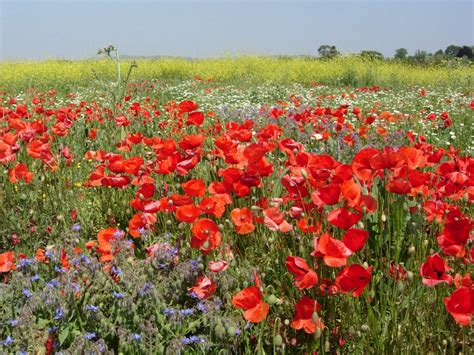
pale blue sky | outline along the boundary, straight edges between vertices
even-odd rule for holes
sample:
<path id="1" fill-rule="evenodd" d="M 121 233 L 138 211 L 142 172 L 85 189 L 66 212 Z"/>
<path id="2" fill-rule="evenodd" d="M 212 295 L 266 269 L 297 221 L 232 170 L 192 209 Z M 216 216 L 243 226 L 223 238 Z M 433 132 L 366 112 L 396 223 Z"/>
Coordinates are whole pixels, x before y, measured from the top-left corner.
<path id="1" fill-rule="evenodd" d="M 385 56 L 392 56 L 396 48 L 405 47 L 412 53 L 419 48 L 432 52 L 452 44 L 474 44 L 473 1 L 469 0 L 361 0 L 316 0 L 270 1 L 194 0 L 154 1 L 150 0 L 120 1 L 105 0 L 93 1 L 64 0 L 60 1 L 28 0 L 0 0 L 0 60 L 63 58 L 69 59 L 94 57 L 97 49 L 111 43 L 116 44 L 123 55 L 164 55 L 194 57 L 208 57 L 234 54 L 317 54 L 317 48 L 322 44 L 334 44 L 342 52 L 349 53 L 367 49 L 380 50 Z"/>

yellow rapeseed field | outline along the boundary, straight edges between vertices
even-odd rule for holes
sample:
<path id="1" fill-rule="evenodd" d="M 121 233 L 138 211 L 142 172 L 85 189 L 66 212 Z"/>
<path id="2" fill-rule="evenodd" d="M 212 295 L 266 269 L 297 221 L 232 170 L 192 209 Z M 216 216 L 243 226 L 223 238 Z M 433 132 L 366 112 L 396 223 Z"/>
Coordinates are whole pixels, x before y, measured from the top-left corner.
<path id="1" fill-rule="evenodd" d="M 261 82 L 286 83 L 290 82 L 358 85 L 403 86 L 409 85 L 432 86 L 450 86 L 454 85 L 465 88 L 471 88 L 474 71 L 473 65 L 464 65 L 454 62 L 436 66 L 421 66 L 409 65 L 393 61 L 372 61 L 356 57 L 343 57 L 330 60 L 321 60 L 312 58 L 290 57 L 281 58 L 249 56 L 247 57 L 230 57 L 196 60 L 174 58 L 152 59 L 138 59 L 136 62 L 138 66 L 132 73 L 131 79 L 187 79 L 197 76 L 207 79 L 236 82 Z M 11 62 L 0 63 L 0 84 L 4 87 L 21 87 L 69 84 L 82 84 L 86 85 L 97 78 L 103 79 L 114 78 L 115 69 L 111 62 L 104 60 L 80 60 L 76 61 L 62 60 Z M 121 61 L 122 72 L 126 72 L 131 60 Z"/>

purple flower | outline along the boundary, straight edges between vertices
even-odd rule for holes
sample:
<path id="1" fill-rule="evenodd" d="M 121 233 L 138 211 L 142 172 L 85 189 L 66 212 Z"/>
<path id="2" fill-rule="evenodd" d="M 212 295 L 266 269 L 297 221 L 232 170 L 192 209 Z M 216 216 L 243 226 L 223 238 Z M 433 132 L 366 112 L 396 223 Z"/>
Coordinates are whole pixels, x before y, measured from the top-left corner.
<path id="1" fill-rule="evenodd" d="M 85 307 L 87 311 L 93 312 L 97 312 L 99 309 L 99 307 L 97 306 L 92 305 L 88 304 L 90 305 L 86 305 L 86 307 Z"/>
<path id="2" fill-rule="evenodd" d="M 18 325 L 19 323 L 20 322 L 16 319 L 11 319 L 13 320 L 9 320 L 8 322 L 11 327 L 14 327 Z"/>
<path id="3" fill-rule="evenodd" d="M 24 297 L 29 298 L 33 296 L 32 292 L 29 290 L 25 288 L 22 291 L 23 296 L 26 296 Z"/>
<path id="4" fill-rule="evenodd" d="M 7 336 L 3 342 L 2 340 L 2 345 L 4 346 L 8 346 L 12 344 L 14 341 L 12 337 L 11 336 Z"/>
<path id="5" fill-rule="evenodd" d="M 59 320 L 63 318 L 64 317 L 64 313 L 63 309 L 59 306 L 56 310 L 55 313 L 54 320 Z"/>
<path id="6" fill-rule="evenodd" d="M 126 296 L 122 293 L 119 293 L 114 291 L 113 294 L 114 298 L 118 299 L 122 299 Z"/>
<path id="7" fill-rule="evenodd" d="M 172 315 L 176 313 L 176 310 L 172 308 L 165 308 L 163 311 L 164 314 L 167 315 Z"/>
<path id="8" fill-rule="evenodd" d="M 180 310 L 180 315 L 184 316 L 188 316 L 194 313 L 194 310 L 191 308 L 187 308 L 189 309 Z"/>
<path id="9" fill-rule="evenodd" d="M 38 280 L 39 278 L 39 276 L 40 275 L 36 274 L 30 278 L 31 282 L 34 282 Z"/>
<path id="10" fill-rule="evenodd" d="M 72 231 L 80 231 L 81 228 L 80 223 L 76 223 L 71 227 Z"/>
<path id="11" fill-rule="evenodd" d="M 21 259 L 16 265 L 17 268 L 20 268 L 27 267 L 33 264 L 33 261 L 29 259 L 25 258 L 23 259 Z"/>
<path id="12" fill-rule="evenodd" d="M 45 283 L 46 286 L 50 288 L 54 288 L 60 285 L 59 281 L 55 279 L 53 279 Z"/>
<path id="13" fill-rule="evenodd" d="M 141 335 L 137 333 L 133 333 L 132 335 L 132 339 L 135 341 L 140 341 L 141 339 Z"/>
<path id="14" fill-rule="evenodd" d="M 96 333 L 92 332 L 91 333 L 87 333 L 84 335 L 84 339 L 89 340 L 91 340 L 95 338 L 96 337 Z"/>

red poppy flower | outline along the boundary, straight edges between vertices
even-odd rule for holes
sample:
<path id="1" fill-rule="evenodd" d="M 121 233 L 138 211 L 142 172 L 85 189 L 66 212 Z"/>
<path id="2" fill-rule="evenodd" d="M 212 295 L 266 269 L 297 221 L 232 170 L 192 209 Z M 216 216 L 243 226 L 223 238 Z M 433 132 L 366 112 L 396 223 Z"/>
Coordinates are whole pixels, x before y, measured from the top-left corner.
<path id="1" fill-rule="evenodd" d="M 336 267 L 345 266 L 347 263 L 347 258 L 352 254 L 352 250 L 350 250 L 342 241 L 332 238 L 327 232 L 320 237 L 314 239 L 314 250 L 311 255 L 318 257 L 323 257 L 325 264 L 332 267 Z"/>
<path id="2" fill-rule="evenodd" d="M 9 170 L 9 181 L 12 183 L 16 183 L 17 181 L 24 180 L 27 184 L 30 183 L 33 177 L 33 173 L 28 171 L 28 167 L 24 164 L 17 164 L 15 167 Z"/>
<path id="3" fill-rule="evenodd" d="M 201 212 L 201 211 L 197 206 L 193 205 L 184 205 L 178 207 L 175 212 L 178 221 L 182 221 L 188 223 L 192 223 L 200 216 Z"/>
<path id="4" fill-rule="evenodd" d="M 201 112 L 191 112 L 193 113 L 189 113 L 186 121 L 186 125 L 191 125 L 200 126 L 203 124 L 204 118 L 204 114 Z"/>
<path id="5" fill-rule="evenodd" d="M 216 248 L 220 245 L 221 239 L 221 234 L 216 223 L 211 220 L 207 218 L 202 218 L 195 222 L 192 227 L 192 234 L 191 245 L 193 248 L 197 248 L 201 250 L 204 254 L 208 254 L 212 250 Z"/>
<path id="6" fill-rule="evenodd" d="M 353 297 L 359 297 L 363 291 L 370 281 L 372 267 L 365 269 L 362 265 L 354 264 L 341 270 L 338 274 L 336 278 L 336 285 L 342 293 L 347 293 L 352 292 Z"/>
<path id="7" fill-rule="evenodd" d="M 194 293 L 194 294 L 197 298 L 201 300 L 210 298 L 215 292 L 217 287 L 217 286 L 211 279 L 206 276 L 202 276 L 197 279 L 196 284 L 192 287 L 188 289 L 188 292 Z"/>
<path id="8" fill-rule="evenodd" d="M 331 205 L 338 203 L 340 196 L 341 190 L 339 184 L 330 184 L 320 188 L 316 191 L 312 193 L 311 197 L 313 202 L 318 206 Z"/>
<path id="9" fill-rule="evenodd" d="M 317 329 L 324 329 L 324 325 L 318 315 L 317 320 L 314 315 L 320 313 L 320 306 L 317 301 L 307 296 L 304 296 L 295 304 L 296 314 L 291 325 L 292 328 L 297 330 L 302 329 L 309 334 L 315 333 Z"/>
<path id="10" fill-rule="evenodd" d="M 466 219 L 459 219 L 459 220 L 446 223 L 441 234 L 437 239 L 439 245 L 445 254 L 454 256 L 461 257 L 465 255 L 465 246 L 469 237 L 471 226 L 470 222 Z"/>
<path id="11" fill-rule="evenodd" d="M 124 232 L 116 228 L 112 227 L 99 231 L 97 235 L 98 243 L 97 252 L 102 255 L 99 260 L 102 262 L 111 261 L 114 253 L 117 251 L 112 250 L 111 242 L 116 239 L 123 238 L 125 234 Z"/>
<path id="12" fill-rule="evenodd" d="M 257 286 L 252 286 L 244 289 L 233 297 L 232 304 L 237 308 L 245 310 L 244 314 L 244 318 L 250 322 L 254 323 L 258 323 L 266 319 L 269 309 L 269 305 L 262 300 L 262 294 Z"/>
<path id="13" fill-rule="evenodd" d="M 451 275 L 446 274 L 450 269 L 444 259 L 442 258 L 436 253 L 432 255 L 428 256 L 427 261 L 421 265 L 420 270 L 420 275 L 423 276 L 422 283 L 428 286 L 432 287 L 439 283 L 443 283 L 444 282 L 450 284 L 453 279 Z"/>
<path id="14" fill-rule="evenodd" d="M 234 224 L 235 229 L 238 234 L 248 234 L 252 232 L 255 228 L 253 221 L 253 215 L 251 209 L 244 207 L 246 208 L 236 208 L 231 211 L 231 217 Z"/>
<path id="15" fill-rule="evenodd" d="M 199 107 L 197 103 L 193 101 L 189 100 L 179 103 L 178 108 L 180 113 L 190 112 L 194 111 Z"/>
<path id="16" fill-rule="evenodd" d="M 368 232 L 364 230 L 354 228 L 350 228 L 352 229 L 347 230 L 343 237 L 343 241 L 345 246 L 349 248 L 352 252 L 356 252 L 364 248 L 366 242 L 368 238 Z"/>
<path id="17" fill-rule="evenodd" d="M 343 207 L 332 211 L 328 214 L 327 219 L 328 222 L 333 225 L 340 228 L 347 229 L 351 227 L 358 222 L 359 222 L 362 217 L 362 215 L 358 213 L 353 213 L 347 210 L 347 209 Z"/>
<path id="18" fill-rule="evenodd" d="M 206 190 L 206 186 L 203 180 L 201 179 L 193 179 L 181 184 L 181 186 L 187 195 L 195 197 L 200 197 L 204 196 Z"/>
<path id="19" fill-rule="evenodd" d="M 228 264 L 226 261 L 222 260 L 218 261 L 215 261 L 217 262 L 211 261 L 209 262 L 208 267 L 211 272 L 218 272 L 226 270 L 228 266 Z"/>
<path id="20" fill-rule="evenodd" d="M 16 269 L 16 266 L 14 260 L 14 253 L 13 251 L 10 251 L 0 254 L 0 273 L 5 273 L 10 271 Z"/>
<path id="21" fill-rule="evenodd" d="M 444 299 L 445 306 L 447 310 L 453 317 L 458 324 L 464 326 L 469 326 L 471 322 L 472 316 L 474 312 L 474 289 L 468 287 L 462 286 L 456 290 L 448 297 Z"/>
<path id="22" fill-rule="evenodd" d="M 195 149 L 201 146 L 205 139 L 204 135 L 198 134 L 196 135 L 191 135 L 183 136 L 179 142 L 178 143 L 179 146 L 184 150 L 191 149 Z"/>
<path id="23" fill-rule="evenodd" d="M 295 277 L 295 286 L 300 289 L 309 289 L 316 285 L 318 281 L 318 277 L 314 270 L 311 269 L 307 264 L 305 260 L 299 257 L 289 256 L 286 259 L 286 267 L 290 273 L 292 273 Z"/>
<path id="24" fill-rule="evenodd" d="M 264 224 L 271 230 L 276 232 L 279 231 L 283 233 L 288 232 L 294 227 L 284 219 L 285 215 L 285 212 L 279 212 L 278 207 L 271 207 L 263 210 L 264 218 Z"/>

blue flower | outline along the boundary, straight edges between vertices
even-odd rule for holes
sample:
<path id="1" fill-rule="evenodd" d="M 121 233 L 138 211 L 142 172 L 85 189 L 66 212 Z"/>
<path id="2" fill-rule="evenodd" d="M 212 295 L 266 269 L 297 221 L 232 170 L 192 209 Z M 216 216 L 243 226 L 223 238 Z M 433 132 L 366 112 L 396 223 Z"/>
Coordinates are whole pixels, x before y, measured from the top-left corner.
<path id="1" fill-rule="evenodd" d="M 7 346 L 11 345 L 14 341 L 12 337 L 11 336 L 7 336 L 3 342 L 2 343 L 3 346 Z"/>
<path id="2" fill-rule="evenodd" d="M 194 313 L 194 310 L 191 308 L 187 308 L 189 309 L 180 310 L 180 315 L 184 316 L 188 316 Z"/>
<path id="3" fill-rule="evenodd" d="M 30 278 L 31 282 L 34 282 L 38 280 L 39 278 L 39 276 L 40 275 L 36 274 Z"/>
<path id="4" fill-rule="evenodd" d="M 96 337 L 96 333 L 92 332 L 91 333 L 87 333 L 84 335 L 84 339 L 89 340 L 91 340 L 95 338 Z"/>
<path id="5" fill-rule="evenodd" d="M 114 290 L 113 294 L 114 298 L 118 299 L 122 299 L 126 296 L 122 293 L 116 292 Z"/>
<path id="6" fill-rule="evenodd" d="M 64 313 L 63 309 L 59 306 L 56 310 L 55 313 L 54 320 L 59 320 L 63 318 L 64 317 Z"/>
<path id="7" fill-rule="evenodd" d="M 99 309 L 99 307 L 97 306 L 92 305 L 88 304 L 90 305 L 86 305 L 86 307 L 85 307 L 87 311 L 93 312 L 97 312 Z"/>
<path id="8" fill-rule="evenodd" d="M 11 327 L 14 327 L 18 325 L 19 323 L 20 322 L 16 319 L 11 319 L 13 320 L 9 320 L 8 322 Z"/>
<path id="9" fill-rule="evenodd" d="M 54 251 L 52 250 L 47 250 L 44 255 L 48 258 L 51 259 L 54 257 Z"/>
<path id="10" fill-rule="evenodd" d="M 27 267 L 33 264 L 33 261 L 29 259 L 25 258 L 23 259 L 21 259 L 16 265 L 17 268 L 20 268 Z"/>
<path id="11" fill-rule="evenodd" d="M 135 341 L 140 341 L 142 337 L 141 336 L 141 335 L 137 333 L 133 333 L 132 335 L 132 339 Z"/>
<path id="12" fill-rule="evenodd" d="M 33 296 L 32 292 L 29 290 L 25 288 L 22 291 L 23 296 L 26 296 L 24 297 L 29 298 Z"/>
<path id="13" fill-rule="evenodd" d="M 53 279 L 45 283 L 46 286 L 50 288 L 54 288 L 60 285 L 59 281 L 55 279 Z"/>
<path id="14" fill-rule="evenodd" d="M 80 231 L 81 228 L 80 223 L 76 223 L 70 228 L 74 231 Z"/>
<path id="15" fill-rule="evenodd" d="M 163 311 L 164 314 L 167 315 L 172 315 L 176 313 L 176 310 L 172 308 L 165 308 Z"/>
<path id="16" fill-rule="evenodd" d="M 197 309 L 203 313 L 207 313 L 209 309 L 208 308 L 206 304 L 204 303 L 206 302 L 200 301 L 197 305 Z"/>

